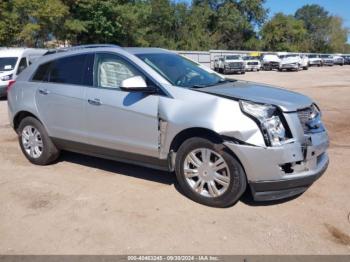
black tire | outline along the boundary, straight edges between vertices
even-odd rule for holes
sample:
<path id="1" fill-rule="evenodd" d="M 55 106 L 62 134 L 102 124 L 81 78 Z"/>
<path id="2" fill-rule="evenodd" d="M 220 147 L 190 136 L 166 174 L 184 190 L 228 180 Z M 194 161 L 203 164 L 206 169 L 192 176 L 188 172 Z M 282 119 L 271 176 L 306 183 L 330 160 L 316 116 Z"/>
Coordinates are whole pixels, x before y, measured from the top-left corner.
<path id="1" fill-rule="evenodd" d="M 44 127 L 40 121 L 33 117 L 26 117 L 21 121 L 17 130 L 19 141 L 20 146 L 23 153 L 30 162 L 37 165 L 47 165 L 53 163 L 59 156 L 60 152 L 58 148 L 53 143 Z M 31 126 L 35 128 L 39 131 L 41 138 L 43 146 L 42 147 L 42 152 L 39 158 L 35 158 L 31 157 L 25 150 L 23 143 L 22 137 L 22 133 L 23 129 L 28 126 Z"/>
<path id="2" fill-rule="evenodd" d="M 246 74 L 246 72 L 244 71 L 242 71 L 241 74 Z"/>
<path id="3" fill-rule="evenodd" d="M 231 206 L 237 202 L 245 191 L 247 184 L 246 176 L 243 168 L 238 160 L 228 151 L 225 148 L 222 144 L 212 142 L 203 138 L 194 137 L 187 140 L 181 145 L 177 153 L 176 157 L 175 170 L 178 183 L 184 194 L 195 202 L 209 206 L 222 208 Z M 185 177 L 184 170 L 185 159 L 190 152 L 200 148 L 207 148 L 219 154 L 225 161 L 231 174 L 231 178 L 227 190 L 222 195 L 215 197 L 211 197 L 203 196 L 193 190 L 187 182 Z"/>

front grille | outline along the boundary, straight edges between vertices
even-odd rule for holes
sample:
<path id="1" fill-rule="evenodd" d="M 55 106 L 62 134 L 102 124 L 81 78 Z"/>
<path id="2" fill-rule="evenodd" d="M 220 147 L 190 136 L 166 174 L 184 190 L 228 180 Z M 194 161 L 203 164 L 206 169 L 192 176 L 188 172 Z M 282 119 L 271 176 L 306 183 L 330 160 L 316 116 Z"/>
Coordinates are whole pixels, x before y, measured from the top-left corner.
<path id="1" fill-rule="evenodd" d="M 258 65 L 258 62 L 249 62 L 246 64 L 251 65 Z"/>
<path id="2" fill-rule="evenodd" d="M 302 109 L 297 111 L 298 115 L 298 117 L 305 133 L 307 133 L 309 130 L 309 126 L 307 124 L 309 121 L 311 116 L 314 111 L 314 108 L 312 107 L 307 107 L 309 108 Z"/>
<path id="3" fill-rule="evenodd" d="M 243 63 L 237 62 L 231 62 L 230 64 L 229 62 L 229 67 L 232 68 L 243 68 Z"/>

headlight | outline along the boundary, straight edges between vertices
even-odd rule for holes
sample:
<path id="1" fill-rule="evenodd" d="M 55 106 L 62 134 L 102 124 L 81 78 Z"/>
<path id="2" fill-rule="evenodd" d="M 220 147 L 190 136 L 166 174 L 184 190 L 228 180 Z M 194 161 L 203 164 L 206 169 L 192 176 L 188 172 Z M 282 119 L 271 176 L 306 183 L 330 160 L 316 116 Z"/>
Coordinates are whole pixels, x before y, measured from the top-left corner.
<path id="1" fill-rule="evenodd" d="M 6 75 L 1 77 L 0 79 L 3 81 L 6 81 L 11 80 L 13 75 L 11 73 L 10 75 Z"/>
<path id="2" fill-rule="evenodd" d="M 247 114 L 255 120 L 259 126 L 261 130 L 267 145 L 276 146 L 281 145 L 283 141 L 284 141 L 290 138 L 287 135 L 286 129 L 281 118 L 277 107 L 272 105 L 263 104 L 259 104 L 251 102 L 244 101 L 240 101 L 241 108 L 243 112 Z"/>

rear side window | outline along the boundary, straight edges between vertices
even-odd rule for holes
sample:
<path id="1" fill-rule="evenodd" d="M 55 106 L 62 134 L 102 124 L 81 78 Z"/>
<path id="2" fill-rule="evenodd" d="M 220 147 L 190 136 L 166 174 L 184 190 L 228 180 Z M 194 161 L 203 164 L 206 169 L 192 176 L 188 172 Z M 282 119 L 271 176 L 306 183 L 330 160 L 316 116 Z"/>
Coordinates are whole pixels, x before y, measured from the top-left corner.
<path id="1" fill-rule="evenodd" d="M 48 80 L 48 71 L 50 67 L 51 63 L 51 62 L 47 63 L 46 63 L 39 66 L 37 70 L 32 79 L 32 80 L 37 81 L 47 82 Z"/>
<path id="2" fill-rule="evenodd" d="M 49 77 L 49 82 L 59 83 L 72 84 L 78 84 L 76 85 L 82 84 L 83 74 L 85 70 L 84 69 L 86 55 L 73 56 L 60 59 L 54 61 L 50 68 Z"/>
<path id="3" fill-rule="evenodd" d="M 37 70 L 33 78 L 34 81 L 40 81 L 56 83 L 68 84 L 83 85 L 87 85 L 91 86 L 93 83 L 93 66 L 94 54 L 85 54 L 83 55 L 79 55 L 66 57 L 52 61 L 48 63 L 42 64 Z"/>

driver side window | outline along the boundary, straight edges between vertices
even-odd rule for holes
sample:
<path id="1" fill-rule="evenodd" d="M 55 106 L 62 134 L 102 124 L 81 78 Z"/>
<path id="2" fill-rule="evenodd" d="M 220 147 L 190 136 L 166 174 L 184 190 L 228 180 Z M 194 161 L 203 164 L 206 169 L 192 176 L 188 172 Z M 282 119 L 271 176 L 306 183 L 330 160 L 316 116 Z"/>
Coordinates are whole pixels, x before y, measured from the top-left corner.
<path id="1" fill-rule="evenodd" d="M 96 54 L 96 71 L 95 73 L 96 77 L 95 82 L 95 86 L 103 88 L 108 88 L 119 89 L 121 82 L 126 79 L 139 75 L 141 75 L 135 67 L 121 57 L 111 54 Z"/>

